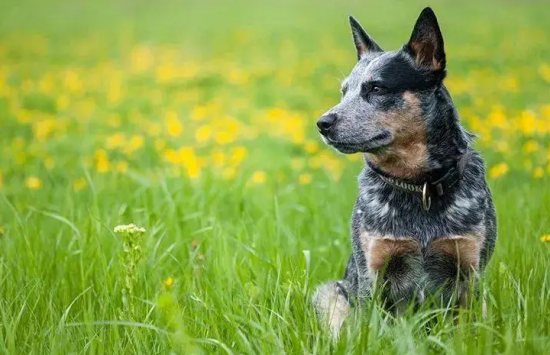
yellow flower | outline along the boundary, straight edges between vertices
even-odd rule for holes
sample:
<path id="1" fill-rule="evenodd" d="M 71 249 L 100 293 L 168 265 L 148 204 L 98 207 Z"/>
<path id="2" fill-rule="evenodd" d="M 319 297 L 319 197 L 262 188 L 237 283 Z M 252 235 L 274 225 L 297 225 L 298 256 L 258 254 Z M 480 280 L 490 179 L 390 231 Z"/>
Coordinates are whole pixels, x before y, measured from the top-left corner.
<path id="1" fill-rule="evenodd" d="M 138 135 L 135 135 L 131 137 L 131 138 L 124 147 L 123 152 L 128 155 L 140 149 L 144 145 L 144 141 L 143 137 Z"/>
<path id="2" fill-rule="evenodd" d="M 144 45 L 138 45 L 132 49 L 130 60 L 132 61 L 130 66 L 132 71 L 138 73 L 143 72 L 149 69 L 151 65 L 153 60 L 153 56 L 151 52 L 150 48 Z"/>
<path id="3" fill-rule="evenodd" d="M 174 283 L 174 279 L 171 277 L 167 277 L 163 282 L 163 286 L 165 290 L 170 290 Z"/>
<path id="4" fill-rule="evenodd" d="M 255 171 L 251 178 L 252 183 L 257 184 L 262 184 L 266 182 L 267 177 L 266 173 L 263 171 Z"/>
<path id="5" fill-rule="evenodd" d="M 42 181 L 37 177 L 31 176 L 26 179 L 25 183 L 28 189 L 41 189 L 43 185 L 42 186 Z"/>
<path id="6" fill-rule="evenodd" d="M 539 145 L 537 141 L 533 140 L 529 140 L 523 145 L 523 149 L 525 153 L 531 153 L 536 151 L 539 149 Z"/>
<path id="7" fill-rule="evenodd" d="M 112 149 L 116 149 L 122 147 L 124 144 L 125 139 L 123 134 L 119 133 L 116 133 L 108 137 L 105 144 L 107 149 L 112 150 Z"/>
<path id="8" fill-rule="evenodd" d="M 198 128 L 195 133 L 195 139 L 198 143 L 202 143 L 207 142 L 211 135 L 211 130 L 209 126 L 205 125 Z"/>
<path id="9" fill-rule="evenodd" d="M 508 172 L 509 169 L 507 164 L 505 163 L 501 163 L 491 167 L 491 169 L 489 171 L 489 176 L 492 178 L 498 178 L 504 175 Z"/>
<path id="10" fill-rule="evenodd" d="M 203 106 L 197 106 L 192 110 L 191 115 L 192 120 L 199 121 L 206 117 L 208 111 L 207 107 Z"/>
<path id="11" fill-rule="evenodd" d="M 239 146 L 234 148 L 233 149 L 231 157 L 231 163 L 234 167 L 238 165 L 244 160 L 247 155 L 247 150 L 244 146 Z"/>
<path id="12" fill-rule="evenodd" d="M 539 73 L 542 78 L 546 81 L 550 83 L 550 65 L 546 64 L 542 64 L 539 68 Z"/>
<path id="13" fill-rule="evenodd" d="M 96 166 L 96 170 L 100 173 L 104 173 L 110 170 L 110 163 L 108 157 L 108 155 L 106 151 L 102 149 L 99 150 L 94 153 L 95 160 Z"/>
<path id="14" fill-rule="evenodd" d="M 312 176 L 310 174 L 306 173 L 299 175 L 299 183 L 303 185 L 308 184 L 312 181 Z"/>
<path id="15" fill-rule="evenodd" d="M 170 136 L 175 137 L 179 137 L 183 132 L 183 126 L 181 122 L 179 121 L 177 113 L 174 111 L 168 111 L 165 116 L 165 122 L 167 131 Z"/>
<path id="16" fill-rule="evenodd" d="M 540 240 L 543 242 L 550 242 L 550 234 L 546 235 L 544 235 L 540 237 Z"/>
<path id="17" fill-rule="evenodd" d="M 316 153 L 319 149 L 319 145 L 318 142 L 312 141 L 310 141 L 306 143 L 304 149 L 305 147 L 306 152 L 312 154 Z"/>
<path id="18" fill-rule="evenodd" d="M 536 178 L 542 178 L 544 175 L 544 171 L 542 167 L 538 167 L 534 170 L 533 175 L 533 177 Z"/>
<path id="19" fill-rule="evenodd" d="M 118 172 L 124 173 L 127 172 L 128 168 L 128 163 L 125 161 L 118 161 L 115 165 L 114 170 Z"/>
<path id="20" fill-rule="evenodd" d="M 492 125 L 498 127 L 504 127 L 506 124 L 506 116 L 504 110 L 502 106 L 494 106 L 488 117 L 488 122 Z"/>
<path id="21" fill-rule="evenodd" d="M 520 127 L 521 131 L 525 134 L 530 134 L 534 133 L 537 121 L 535 114 L 531 111 L 527 110 L 524 110 L 521 114 L 519 120 Z"/>
<path id="22" fill-rule="evenodd" d="M 86 187 L 87 183 L 86 179 L 82 177 L 74 181 L 73 186 L 73 190 L 76 191 L 80 191 Z"/>
<path id="23" fill-rule="evenodd" d="M 225 144 L 232 143 L 235 139 L 235 135 L 231 132 L 227 131 L 223 131 L 216 134 L 215 139 L 218 144 Z"/>
<path id="24" fill-rule="evenodd" d="M 56 105 L 59 111 L 63 111 L 67 109 L 69 105 L 69 98 L 65 95 L 61 95 L 57 97 L 56 101 Z"/>
<path id="25" fill-rule="evenodd" d="M 83 87 L 83 85 L 78 74 L 73 70 L 68 70 L 65 74 L 63 82 L 65 87 L 71 92 L 79 92 Z"/>

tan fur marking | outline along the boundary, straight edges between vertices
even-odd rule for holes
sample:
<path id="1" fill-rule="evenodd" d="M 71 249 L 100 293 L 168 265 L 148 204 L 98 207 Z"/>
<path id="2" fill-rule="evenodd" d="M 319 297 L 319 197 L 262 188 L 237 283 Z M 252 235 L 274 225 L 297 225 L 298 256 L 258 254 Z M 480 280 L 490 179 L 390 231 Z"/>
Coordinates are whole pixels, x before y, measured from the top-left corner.
<path id="1" fill-rule="evenodd" d="M 393 240 L 387 239 L 376 239 L 371 241 L 369 253 L 369 268 L 378 271 L 384 268 L 389 259 L 394 256 L 400 256 L 410 254 L 420 254 L 419 243 L 416 239 L 397 239 Z"/>
<path id="2" fill-rule="evenodd" d="M 417 239 L 411 238 L 398 238 L 387 236 L 377 236 L 367 233 L 363 233 L 360 238 L 360 242 L 367 262 L 367 266 L 374 276 L 376 272 L 381 271 L 392 256 L 398 256 L 410 254 L 420 254 L 420 245 Z"/>
<path id="3" fill-rule="evenodd" d="M 428 66 L 431 71 L 436 71 L 441 70 L 441 62 L 437 61 L 433 55 L 435 52 L 435 48 L 433 44 L 429 42 L 426 41 L 422 42 L 415 42 L 411 44 L 412 47 L 416 55 L 415 63 L 420 66 Z"/>
<path id="4" fill-rule="evenodd" d="M 466 235 L 468 236 L 458 236 L 434 240 L 430 247 L 430 252 L 441 253 L 450 256 L 456 259 L 461 268 L 465 270 L 471 270 L 469 269 L 479 270 L 480 253 L 482 242 L 479 237 Z"/>
<path id="5" fill-rule="evenodd" d="M 403 110 L 389 112 L 379 117 L 379 125 L 391 131 L 395 139 L 390 146 L 383 151 L 375 154 L 367 154 L 367 158 L 375 165 L 387 173 L 396 177 L 408 178 L 412 178 L 422 173 L 426 169 L 428 157 L 426 139 L 426 127 L 425 122 L 422 116 L 422 110 L 420 106 L 420 100 L 412 92 L 404 92 L 403 98 L 407 104 Z"/>

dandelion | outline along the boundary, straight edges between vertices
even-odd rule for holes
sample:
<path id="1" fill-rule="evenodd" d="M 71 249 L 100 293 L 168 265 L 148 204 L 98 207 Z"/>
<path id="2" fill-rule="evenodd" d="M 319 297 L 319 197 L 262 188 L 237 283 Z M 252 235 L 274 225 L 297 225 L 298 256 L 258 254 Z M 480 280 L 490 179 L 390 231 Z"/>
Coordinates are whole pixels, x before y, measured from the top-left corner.
<path id="1" fill-rule="evenodd" d="M 542 178 L 544 175 L 544 169 L 541 167 L 537 167 L 533 172 L 533 176 L 535 179 Z"/>
<path id="2" fill-rule="evenodd" d="M 546 81 L 550 83 L 550 65 L 546 64 L 541 64 L 539 68 L 539 73 L 542 78 Z"/>
<path id="3" fill-rule="evenodd" d="M 124 145 L 125 139 L 124 135 L 120 133 L 115 133 L 107 138 L 105 145 L 106 148 L 110 150 L 121 148 Z"/>
<path id="4" fill-rule="evenodd" d="M 124 154 L 129 155 L 143 147 L 144 143 L 144 139 L 143 137 L 138 135 L 135 135 L 131 137 L 131 138 L 125 145 L 123 149 Z"/>
<path id="5" fill-rule="evenodd" d="M 534 133 L 536 126 L 537 120 L 535 115 L 533 111 L 528 110 L 524 110 L 521 114 L 519 119 L 519 123 L 521 131 L 525 134 L 528 135 Z"/>
<path id="6" fill-rule="evenodd" d="M 550 234 L 546 235 L 544 235 L 540 237 L 540 241 L 543 242 L 550 242 Z"/>
<path id="7" fill-rule="evenodd" d="M 317 142 L 313 141 L 309 141 L 305 144 L 304 148 L 307 153 L 312 154 L 316 153 L 319 149 L 319 145 Z"/>
<path id="8" fill-rule="evenodd" d="M 195 106 L 191 113 L 191 119 L 195 121 L 199 121 L 205 118 L 208 112 L 208 111 L 207 107 L 203 106 Z"/>
<path id="9" fill-rule="evenodd" d="M 234 142 L 235 138 L 235 136 L 232 132 L 226 131 L 221 131 L 223 132 L 218 132 L 215 136 L 215 141 L 219 144 L 228 144 Z"/>
<path id="10" fill-rule="evenodd" d="M 304 185 L 311 183 L 312 179 L 312 177 L 310 174 L 306 173 L 300 175 L 298 180 L 299 182 L 299 184 Z"/>
<path id="11" fill-rule="evenodd" d="M 110 168 L 110 164 L 107 152 L 105 150 L 101 149 L 97 151 L 96 151 L 94 155 L 96 167 L 96 169 L 99 173 L 103 173 L 108 172 Z"/>
<path id="12" fill-rule="evenodd" d="M 489 171 L 489 176 L 494 179 L 498 178 L 504 175 L 508 172 L 509 169 L 507 164 L 505 163 L 501 163 L 492 167 Z"/>
<path id="13" fill-rule="evenodd" d="M 168 134 L 173 137 L 180 137 L 183 132 L 183 126 L 181 122 L 179 121 L 177 113 L 174 111 L 168 111 L 165 116 L 165 123 L 167 131 Z"/>
<path id="14" fill-rule="evenodd" d="M 539 145 L 537 141 L 533 140 L 528 140 L 523 146 L 523 151 L 526 153 L 532 153 L 538 150 L 539 149 Z"/>
<path id="15" fill-rule="evenodd" d="M 258 171 L 254 172 L 251 178 L 252 183 L 257 184 L 262 184 L 266 182 L 267 176 L 265 172 L 263 171 Z"/>
<path id="16" fill-rule="evenodd" d="M 42 181 L 37 177 L 31 176 L 26 179 L 25 184 L 29 189 L 41 189 L 43 185 L 42 186 Z"/>
<path id="17" fill-rule="evenodd" d="M 65 111 L 69 106 L 69 98 L 65 95 L 61 95 L 57 97 L 56 101 L 56 105 L 59 111 Z"/>
<path id="18" fill-rule="evenodd" d="M 127 172 L 129 166 L 128 162 L 124 161 L 119 161 L 115 163 L 114 169 L 115 171 L 123 173 Z"/>
<path id="19" fill-rule="evenodd" d="M 247 155 L 247 151 L 245 147 L 241 146 L 240 146 L 233 148 L 233 149 L 231 157 L 231 163 L 233 166 L 237 166 L 244 160 Z"/>
<path id="20" fill-rule="evenodd" d="M 174 283 L 174 279 L 171 277 L 169 277 L 164 280 L 163 281 L 163 286 L 165 290 L 170 290 L 172 287 Z"/>
<path id="21" fill-rule="evenodd" d="M 207 142 L 211 135 L 211 130 L 209 126 L 205 125 L 198 128 L 195 133 L 195 139 L 197 143 L 202 143 Z"/>

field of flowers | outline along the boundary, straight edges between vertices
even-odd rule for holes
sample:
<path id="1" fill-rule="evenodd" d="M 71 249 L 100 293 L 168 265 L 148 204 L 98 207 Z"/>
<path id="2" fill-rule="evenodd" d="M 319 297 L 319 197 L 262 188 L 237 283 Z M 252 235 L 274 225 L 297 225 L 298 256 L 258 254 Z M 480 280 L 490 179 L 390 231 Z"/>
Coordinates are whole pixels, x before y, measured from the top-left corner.
<path id="1" fill-rule="evenodd" d="M 445 319 L 445 311 L 427 311 L 392 322 L 373 304 L 365 320 L 352 322 L 339 344 L 332 344 L 318 326 L 308 300 L 316 283 L 341 276 L 349 251 L 349 217 L 356 193 L 356 178 L 362 163 L 360 155 L 342 156 L 323 146 L 314 129 L 317 118 L 339 99 L 339 84 L 356 60 L 346 18 L 352 12 L 385 49 L 395 49 L 405 42 L 423 2 L 281 1 L 158 2 L 100 1 L 80 4 L 63 0 L 43 2 L 33 1 L 0 5 L 0 354 L 129 353 L 223 353 L 227 354 L 370 353 L 399 354 L 428 353 L 547 354 L 550 350 L 550 168 L 550 16 L 543 2 L 434 3 L 446 41 L 449 71 L 446 81 L 466 127 L 478 136 L 476 145 L 485 157 L 498 213 L 500 239 L 484 285 L 489 302 L 489 319 L 480 319 L 475 304 L 458 325 Z M 114 233 L 115 226 L 134 222 L 146 231 Z"/>

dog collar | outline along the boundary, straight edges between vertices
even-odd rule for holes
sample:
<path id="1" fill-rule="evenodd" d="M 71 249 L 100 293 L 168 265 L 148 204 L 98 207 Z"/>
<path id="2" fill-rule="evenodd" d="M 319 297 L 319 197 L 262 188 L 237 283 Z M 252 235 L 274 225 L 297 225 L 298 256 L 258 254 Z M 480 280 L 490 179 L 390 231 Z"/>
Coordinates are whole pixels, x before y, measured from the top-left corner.
<path id="1" fill-rule="evenodd" d="M 428 211 L 431 206 L 432 198 L 437 197 L 439 198 L 450 192 L 451 188 L 461 179 L 465 154 L 456 165 L 446 170 L 440 170 L 427 174 L 428 178 L 421 182 L 398 178 L 390 175 L 382 171 L 371 163 L 367 162 L 368 166 L 386 183 L 391 186 L 412 194 L 417 194 L 421 196 L 424 210 Z"/>

